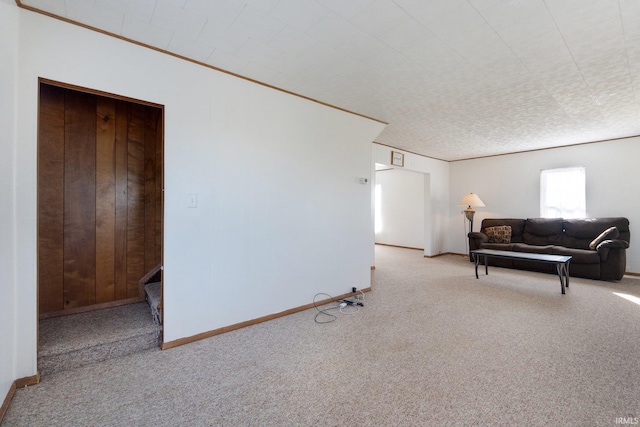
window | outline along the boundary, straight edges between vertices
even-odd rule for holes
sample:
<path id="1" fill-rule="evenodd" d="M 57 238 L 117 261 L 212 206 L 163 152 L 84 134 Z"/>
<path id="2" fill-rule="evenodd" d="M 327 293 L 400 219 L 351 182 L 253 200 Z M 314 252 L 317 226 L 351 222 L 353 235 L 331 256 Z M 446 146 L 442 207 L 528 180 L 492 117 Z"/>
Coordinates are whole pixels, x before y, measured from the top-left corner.
<path id="1" fill-rule="evenodd" d="M 550 169 L 541 171 L 540 190 L 540 213 L 542 218 L 584 218 L 586 214 L 585 167 L 570 167 L 572 168 Z"/>

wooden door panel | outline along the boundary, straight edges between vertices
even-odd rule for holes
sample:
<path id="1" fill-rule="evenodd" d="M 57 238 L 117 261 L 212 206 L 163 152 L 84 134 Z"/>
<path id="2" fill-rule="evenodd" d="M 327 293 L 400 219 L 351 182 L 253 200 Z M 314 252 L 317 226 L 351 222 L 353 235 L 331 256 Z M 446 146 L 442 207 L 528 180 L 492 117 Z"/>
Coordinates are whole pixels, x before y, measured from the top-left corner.
<path id="1" fill-rule="evenodd" d="M 156 223 L 156 212 L 159 208 L 156 197 L 156 154 L 157 128 L 156 124 L 158 120 L 157 109 L 145 107 L 144 164 L 144 194 L 145 234 L 144 238 L 145 242 L 145 250 L 144 269 L 146 273 L 158 264 L 155 251 L 157 231 L 155 227 Z"/>
<path id="2" fill-rule="evenodd" d="M 115 122 L 115 100 L 104 97 L 98 97 L 96 123 L 97 130 L 96 151 L 96 299 L 95 303 L 102 303 L 115 300 L 115 208 L 116 188 L 115 163 L 115 135 L 116 131 Z"/>
<path id="3" fill-rule="evenodd" d="M 64 232 L 63 228 L 64 208 L 63 203 L 64 173 L 64 90 L 53 86 L 44 86 L 40 96 L 39 112 L 38 177 L 38 282 L 44 285 L 39 287 L 39 311 L 44 312 L 63 310 L 63 240 Z"/>
<path id="4" fill-rule="evenodd" d="M 64 196 L 64 308 L 72 308 L 95 303 L 96 236 L 95 222 L 96 196 L 96 182 L 95 178 L 96 168 L 96 102 L 95 97 L 81 92 L 67 91 L 65 98 L 65 163 Z"/>
<path id="5" fill-rule="evenodd" d="M 145 274 L 144 265 L 144 253 L 145 249 L 144 240 L 145 217 L 144 210 L 144 159 L 145 107 L 140 105 L 131 105 L 128 126 L 128 180 L 127 253 L 127 294 L 129 298 L 138 296 L 138 281 Z"/>
<path id="6" fill-rule="evenodd" d="M 163 188 L 164 188 L 163 173 L 163 111 L 158 109 L 158 116 L 156 122 L 156 145 L 155 150 L 156 160 L 155 165 L 156 169 L 155 174 L 155 201 L 156 205 L 155 226 L 155 252 L 154 256 L 157 263 L 162 263 L 163 226 L 163 214 Z"/>
<path id="7" fill-rule="evenodd" d="M 62 314 L 65 310 L 139 297 L 138 280 L 161 261 L 162 227 L 162 109 L 41 83 L 40 88 L 38 164 L 38 265 L 39 311 L 41 316 L 49 313 Z"/>
<path id="8" fill-rule="evenodd" d="M 118 100 L 116 103 L 116 138 L 115 143 L 116 147 L 115 164 L 116 187 L 115 212 L 115 218 L 116 222 L 115 231 L 115 296 L 116 300 L 127 299 L 127 239 L 128 195 L 128 127 L 129 103 Z"/>

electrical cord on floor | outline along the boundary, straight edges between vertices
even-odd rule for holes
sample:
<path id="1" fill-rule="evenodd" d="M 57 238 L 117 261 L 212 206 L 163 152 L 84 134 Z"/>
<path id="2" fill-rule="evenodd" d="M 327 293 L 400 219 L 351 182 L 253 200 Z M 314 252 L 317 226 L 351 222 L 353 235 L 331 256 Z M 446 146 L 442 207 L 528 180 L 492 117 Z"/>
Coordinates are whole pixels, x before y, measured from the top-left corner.
<path id="1" fill-rule="evenodd" d="M 340 312 L 345 315 L 350 315 L 357 314 L 359 311 L 359 307 L 355 305 L 347 305 L 346 303 L 342 303 L 340 307 Z M 352 309 L 347 309 L 347 307 L 352 307 Z"/>
<path id="2" fill-rule="evenodd" d="M 327 308 L 321 309 L 319 308 L 316 302 L 316 298 L 321 295 L 326 296 L 333 302 L 335 302 L 334 298 L 330 295 L 325 293 L 319 293 L 314 296 L 313 301 L 314 306 L 318 312 L 314 319 L 316 323 L 329 323 L 335 321 L 338 317 L 328 311 L 333 310 L 341 308 L 338 305 L 326 307 Z M 320 321 L 318 318 L 322 315 L 327 316 L 329 320 Z"/>
<path id="3" fill-rule="evenodd" d="M 317 293 L 313 299 L 313 304 L 318 312 L 313 320 L 319 324 L 330 323 L 336 320 L 338 317 L 329 310 L 336 310 L 342 314 L 347 315 L 352 315 L 359 312 L 359 306 L 356 304 L 347 304 L 347 302 L 342 302 L 338 305 L 328 306 L 330 307 L 320 308 L 317 304 L 316 300 L 318 296 L 326 296 L 333 302 L 337 302 L 332 296 L 326 293 Z M 356 300 L 360 301 L 364 301 L 364 292 L 360 291 L 363 297 L 360 300 L 360 296 L 356 296 Z M 327 320 L 319 320 L 321 315 L 325 316 Z M 359 305 L 362 306 L 361 302 Z"/>

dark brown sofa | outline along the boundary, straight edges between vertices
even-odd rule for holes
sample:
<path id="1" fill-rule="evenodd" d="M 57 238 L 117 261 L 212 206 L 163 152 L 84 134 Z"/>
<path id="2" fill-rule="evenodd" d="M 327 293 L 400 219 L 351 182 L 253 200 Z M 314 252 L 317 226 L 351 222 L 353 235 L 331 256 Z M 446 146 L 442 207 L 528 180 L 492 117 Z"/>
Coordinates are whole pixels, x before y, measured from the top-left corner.
<path id="1" fill-rule="evenodd" d="M 623 277 L 626 267 L 626 250 L 629 246 L 630 235 L 628 218 L 616 217 L 612 218 L 569 219 L 556 218 L 502 219 L 483 219 L 480 232 L 472 232 L 468 234 L 470 250 L 485 248 L 500 250 L 573 256 L 569 272 L 570 276 L 604 280 L 619 280 Z M 555 273 L 555 266 L 551 264 L 523 260 L 491 259 L 491 265 L 513 268 Z M 510 237 L 502 234 L 508 234 L 510 226 Z M 486 233 L 493 234 L 492 238 Z"/>

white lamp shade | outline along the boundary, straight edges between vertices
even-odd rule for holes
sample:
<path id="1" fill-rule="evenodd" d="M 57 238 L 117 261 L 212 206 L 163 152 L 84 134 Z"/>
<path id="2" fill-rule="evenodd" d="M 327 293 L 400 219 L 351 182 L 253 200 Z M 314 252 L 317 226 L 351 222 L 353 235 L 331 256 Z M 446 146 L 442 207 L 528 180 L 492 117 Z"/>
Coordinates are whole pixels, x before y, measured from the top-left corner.
<path id="1" fill-rule="evenodd" d="M 458 206 L 465 206 L 469 208 L 480 207 L 485 207 L 485 205 L 482 201 L 477 195 L 473 193 L 468 193 L 458 204 Z"/>

